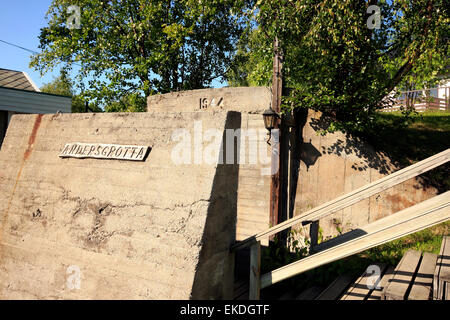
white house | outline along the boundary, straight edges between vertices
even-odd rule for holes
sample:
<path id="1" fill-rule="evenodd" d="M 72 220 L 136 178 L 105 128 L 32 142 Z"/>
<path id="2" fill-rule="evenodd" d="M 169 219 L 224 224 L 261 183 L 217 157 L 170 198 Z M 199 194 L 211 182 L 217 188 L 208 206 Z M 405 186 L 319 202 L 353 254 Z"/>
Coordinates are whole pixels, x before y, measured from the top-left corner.
<path id="1" fill-rule="evenodd" d="M 29 113 L 34 114 L 55 113 L 59 111 L 63 113 L 71 113 L 71 97 L 51 94 L 41 92 L 33 82 L 29 76 L 24 72 L 5 69 L 0 68 L 0 148 L 3 141 L 11 116 L 16 113 Z"/>

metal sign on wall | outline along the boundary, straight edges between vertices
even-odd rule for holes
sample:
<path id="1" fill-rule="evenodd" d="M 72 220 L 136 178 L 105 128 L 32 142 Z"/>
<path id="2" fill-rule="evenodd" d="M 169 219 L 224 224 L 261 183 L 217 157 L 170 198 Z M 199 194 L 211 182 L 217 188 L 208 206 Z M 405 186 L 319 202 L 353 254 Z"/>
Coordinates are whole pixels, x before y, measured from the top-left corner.
<path id="1" fill-rule="evenodd" d="M 59 154 L 59 157 L 66 158 L 66 157 L 79 158 L 86 158 L 109 159 L 143 161 L 148 152 L 149 148 L 148 146 L 123 145 L 90 143 L 83 143 L 76 142 L 72 143 L 67 143 Z"/>

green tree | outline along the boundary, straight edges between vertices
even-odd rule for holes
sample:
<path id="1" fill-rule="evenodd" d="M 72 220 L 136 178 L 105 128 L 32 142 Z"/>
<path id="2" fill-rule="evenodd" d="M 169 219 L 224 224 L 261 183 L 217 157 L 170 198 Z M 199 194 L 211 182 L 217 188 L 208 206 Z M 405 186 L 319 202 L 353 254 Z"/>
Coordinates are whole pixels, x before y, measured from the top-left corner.
<path id="1" fill-rule="evenodd" d="M 366 131 L 374 122 L 376 111 L 388 103 L 386 98 L 392 90 L 413 83 L 418 87 L 431 84 L 437 75 L 448 70 L 449 47 L 448 43 L 449 23 L 448 7 L 445 1 L 419 0 L 411 1 L 401 0 L 385 1 L 325 0 L 321 1 L 305 0 L 292 1 L 286 0 L 259 0 L 254 14 L 253 31 L 261 35 L 256 46 L 249 36 L 239 48 L 247 48 L 236 53 L 234 67 L 244 71 L 227 73 L 232 83 L 255 83 L 259 85 L 266 85 L 270 82 L 273 52 L 273 41 L 276 36 L 281 42 L 284 53 L 284 65 L 285 85 L 293 89 L 286 95 L 284 107 L 304 107 L 318 110 L 331 119 L 329 130 L 340 129 L 351 131 Z M 377 21 L 373 11 L 367 9 L 372 5 L 377 5 L 380 10 L 380 25 L 374 28 L 373 23 Z M 245 81 L 238 79 L 241 75 L 246 77 Z"/>
<path id="2" fill-rule="evenodd" d="M 171 91 L 201 88 L 207 87 L 215 79 L 223 77 L 230 61 L 232 52 L 244 26 L 242 13 L 252 0 L 190 0 L 168 1 L 126 0 L 101 1 L 97 0 L 53 0 L 47 14 L 48 26 L 42 29 L 39 37 L 41 53 L 33 56 L 30 64 L 44 74 L 62 62 L 68 69 L 75 64 L 80 65 L 77 77 L 78 83 L 83 86 L 82 79 L 89 79 L 87 88 L 82 88 L 85 95 L 107 105 L 123 101 L 122 97 L 126 95 L 146 97 L 157 92 L 163 93 Z M 75 13 L 66 10 L 73 4 L 80 8 L 80 28 L 69 29 L 67 23 Z"/>
<path id="3" fill-rule="evenodd" d="M 147 106 L 146 102 L 146 98 L 141 96 L 140 94 L 129 94 L 121 97 L 116 101 L 111 102 L 105 106 L 105 111 L 108 112 L 145 112 Z"/>
<path id="4" fill-rule="evenodd" d="M 61 69 L 60 71 L 60 75 L 52 81 L 43 85 L 40 89 L 42 92 L 61 95 L 68 96 L 72 97 L 71 113 L 79 113 L 86 112 L 85 103 L 83 97 L 75 92 L 74 85 L 67 72 L 67 70 Z M 98 112 L 103 112 L 99 107 L 92 103 L 90 103 L 89 106 L 93 111 Z"/>
<path id="5" fill-rule="evenodd" d="M 41 92 L 67 96 L 73 97 L 74 95 L 73 87 L 72 82 L 69 77 L 67 73 L 68 72 L 63 69 L 60 70 L 60 75 L 51 82 L 45 84 L 40 88 Z"/>
<path id="6" fill-rule="evenodd" d="M 272 77 L 272 57 L 273 51 L 270 47 L 266 53 L 263 48 L 267 50 L 265 37 L 260 28 L 247 28 L 238 42 L 236 51 L 234 52 L 232 61 L 226 75 L 227 81 L 230 86 L 250 86 L 269 85 Z"/>

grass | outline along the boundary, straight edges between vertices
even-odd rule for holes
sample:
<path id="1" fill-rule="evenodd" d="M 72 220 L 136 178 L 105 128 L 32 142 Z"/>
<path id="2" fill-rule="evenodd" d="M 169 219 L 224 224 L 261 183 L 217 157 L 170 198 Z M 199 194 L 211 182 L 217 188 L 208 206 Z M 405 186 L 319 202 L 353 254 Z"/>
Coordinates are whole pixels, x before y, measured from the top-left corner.
<path id="1" fill-rule="evenodd" d="M 390 242 L 385 244 L 368 250 L 360 254 L 362 257 L 366 257 L 371 261 L 377 261 L 395 265 L 399 262 L 404 253 L 409 249 L 413 249 L 438 254 L 439 252 L 443 236 L 450 234 L 450 221 L 445 222 L 435 226 Z"/>
<path id="2" fill-rule="evenodd" d="M 408 166 L 442 151 L 450 148 L 450 112 L 426 112 L 419 114 L 413 114 L 409 119 L 405 119 L 400 113 L 380 113 L 377 118 L 377 124 L 364 138 L 370 142 L 376 149 L 385 152 L 402 167 Z M 436 188 L 441 192 L 446 191 L 450 189 L 450 164 L 448 163 L 423 175 L 425 183 Z"/>
<path id="3" fill-rule="evenodd" d="M 411 125 L 411 128 L 423 130 L 431 130 L 443 132 L 450 132 L 450 112 L 425 112 L 421 114 L 418 114 L 413 117 L 414 121 Z"/>
<path id="4" fill-rule="evenodd" d="M 413 114 L 409 119 L 405 119 L 400 113 L 380 113 L 377 118 L 377 125 L 364 138 L 378 150 L 386 152 L 400 167 L 405 167 L 445 150 L 450 147 L 450 112 L 428 112 L 419 114 Z M 370 264 L 381 262 L 396 266 L 406 251 L 412 249 L 438 254 L 440 249 L 443 236 L 450 235 L 450 220 L 435 226 L 351 256 L 320 267 L 274 285 L 260 292 L 263 297 L 272 298 L 279 297 L 288 290 L 294 290 L 299 293 L 303 290 L 312 286 L 320 286 L 325 287 L 340 275 L 347 274 L 355 278 L 361 275 Z M 440 193 L 450 190 L 450 164 L 448 163 L 421 175 L 425 183 L 436 188 Z M 301 257 L 297 256 L 291 257 L 285 253 L 280 253 L 279 249 L 266 248 L 263 254 L 263 272 L 267 272 Z"/>

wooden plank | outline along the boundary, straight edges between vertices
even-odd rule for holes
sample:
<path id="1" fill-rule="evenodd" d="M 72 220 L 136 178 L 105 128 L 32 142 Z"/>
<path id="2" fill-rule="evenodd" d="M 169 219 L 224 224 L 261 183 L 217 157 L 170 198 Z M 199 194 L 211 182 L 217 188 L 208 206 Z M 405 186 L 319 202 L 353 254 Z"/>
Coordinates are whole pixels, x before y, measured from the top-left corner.
<path id="1" fill-rule="evenodd" d="M 450 300 L 450 287 L 449 282 L 445 282 L 445 292 L 443 298 L 443 300 Z"/>
<path id="2" fill-rule="evenodd" d="M 439 281 L 438 275 L 435 273 L 433 280 L 433 300 L 441 300 L 441 296 L 439 294 L 439 288 L 441 285 Z M 436 271 L 438 268 L 439 267 L 436 267 Z"/>
<path id="3" fill-rule="evenodd" d="M 395 270 L 393 266 L 388 266 L 383 276 L 379 285 L 379 288 L 375 288 L 367 299 L 368 300 L 381 300 L 382 296 L 382 292 L 384 289 L 390 282 L 394 275 L 394 270 Z"/>
<path id="4" fill-rule="evenodd" d="M 342 300 L 364 300 L 369 297 L 375 287 L 379 286 L 380 280 L 383 273 L 387 266 L 386 264 L 380 263 L 375 263 L 367 268 L 365 272 L 349 287 L 341 299 Z M 377 270 L 379 271 L 378 276 L 373 272 Z M 372 284 L 371 280 L 375 280 Z M 376 277 L 375 279 L 372 277 Z"/>
<path id="5" fill-rule="evenodd" d="M 407 298 L 407 294 L 408 290 L 412 284 L 413 278 L 415 274 L 421 259 L 421 251 L 412 250 L 408 250 L 404 255 L 395 270 L 394 276 L 388 285 L 382 293 L 382 297 L 386 300 L 404 300 Z"/>
<path id="6" fill-rule="evenodd" d="M 445 299 L 444 295 L 447 283 L 444 281 L 440 280 L 438 281 L 439 285 L 438 290 L 438 294 L 439 300 L 445 300 Z"/>
<path id="7" fill-rule="evenodd" d="M 410 207 L 385 218 L 383 218 L 361 229 L 365 234 L 357 238 L 331 248 L 312 255 L 295 262 L 262 275 L 261 280 L 261 289 L 298 274 L 320 266 L 349 256 L 402 237 L 415 232 L 422 230 L 450 219 L 450 191 L 447 192 Z M 375 227 L 369 228 L 374 225 Z"/>
<path id="8" fill-rule="evenodd" d="M 295 300 L 314 300 L 322 291 L 323 293 L 324 288 L 319 286 L 314 286 L 305 290 L 296 297 Z"/>
<path id="9" fill-rule="evenodd" d="M 319 221 L 313 221 L 310 225 L 310 230 L 309 235 L 310 233 L 310 253 L 314 252 L 315 250 L 315 248 L 314 247 L 318 245 L 319 227 Z"/>
<path id="10" fill-rule="evenodd" d="M 290 291 L 288 292 L 287 292 L 280 296 L 277 300 L 294 300 L 294 299 L 296 295 L 294 292 Z"/>
<path id="11" fill-rule="evenodd" d="M 347 275 L 343 275 L 341 276 L 340 276 L 331 283 L 315 300 L 337 300 L 351 283 L 353 279 L 353 278 Z"/>
<path id="12" fill-rule="evenodd" d="M 444 236 L 442 242 L 440 252 L 437 259 L 435 271 L 434 275 L 433 292 L 433 300 L 442 300 L 443 298 L 444 281 L 441 277 L 441 272 L 446 266 L 449 267 L 450 263 L 450 257 L 448 251 L 450 248 L 450 236 Z"/>
<path id="13" fill-rule="evenodd" d="M 440 300 L 441 296 L 439 294 L 439 289 L 440 285 L 439 280 L 439 274 L 441 263 L 443 256 L 443 246 L 445 246 L 445 238 L 443 238 L 441 245 L 440 251 L 437 259 L 435 271 L 433 279 L 433 300 Z"/>
<path id="14" fill-rule="evenodd" d="M 431 295 L 434 272 L 436 266 L 437 256 L 438 255 L 426 252 L 423 255 L 421 263 L 412 287 L 407 299 L 410 300 L 429 300 Z"/>
<path id="15" fill-rule="evenodd" d="M 260 242 L 255 243 L 250 249 L 250 271 L 249 294 L 249 300 L 260 300 L 260 278 L 261 256 L 261 246 Z"/>
<path id="16" fill-rule="evenodd" d="M 440 260 L 441 266 L 439 276 L 440 280 L 448 282 L 450 282 L 450 236 L 443 237 L 441 248 L 442 248 L 441 258 L 441 262 Z"/>
<path id="17" fill-rule="evenodd" d="M 249 293 L 248 288 L 247 286 L 247 291 L 243 291 L 240 295 L 236 295 L 233 300 L 245 300 L 245 301 L 249 300 Z"/>
<path id="18" fill-rule="evenodd" d="M 253 242 L 273 235 L 304 221 L 315 221 L 325 216 L 345 208 L 351 205 L 403 182 L 409 179 L 417 176 L 447 162 L 450 160 L 450 148 L 442 152 L 398 171 L 335 199 L 327 202 L 313 209 L 279 224 L 242 241 L 233 245 L 231 249 L 236 250 L 241 248 L 250 246 Z"/>

